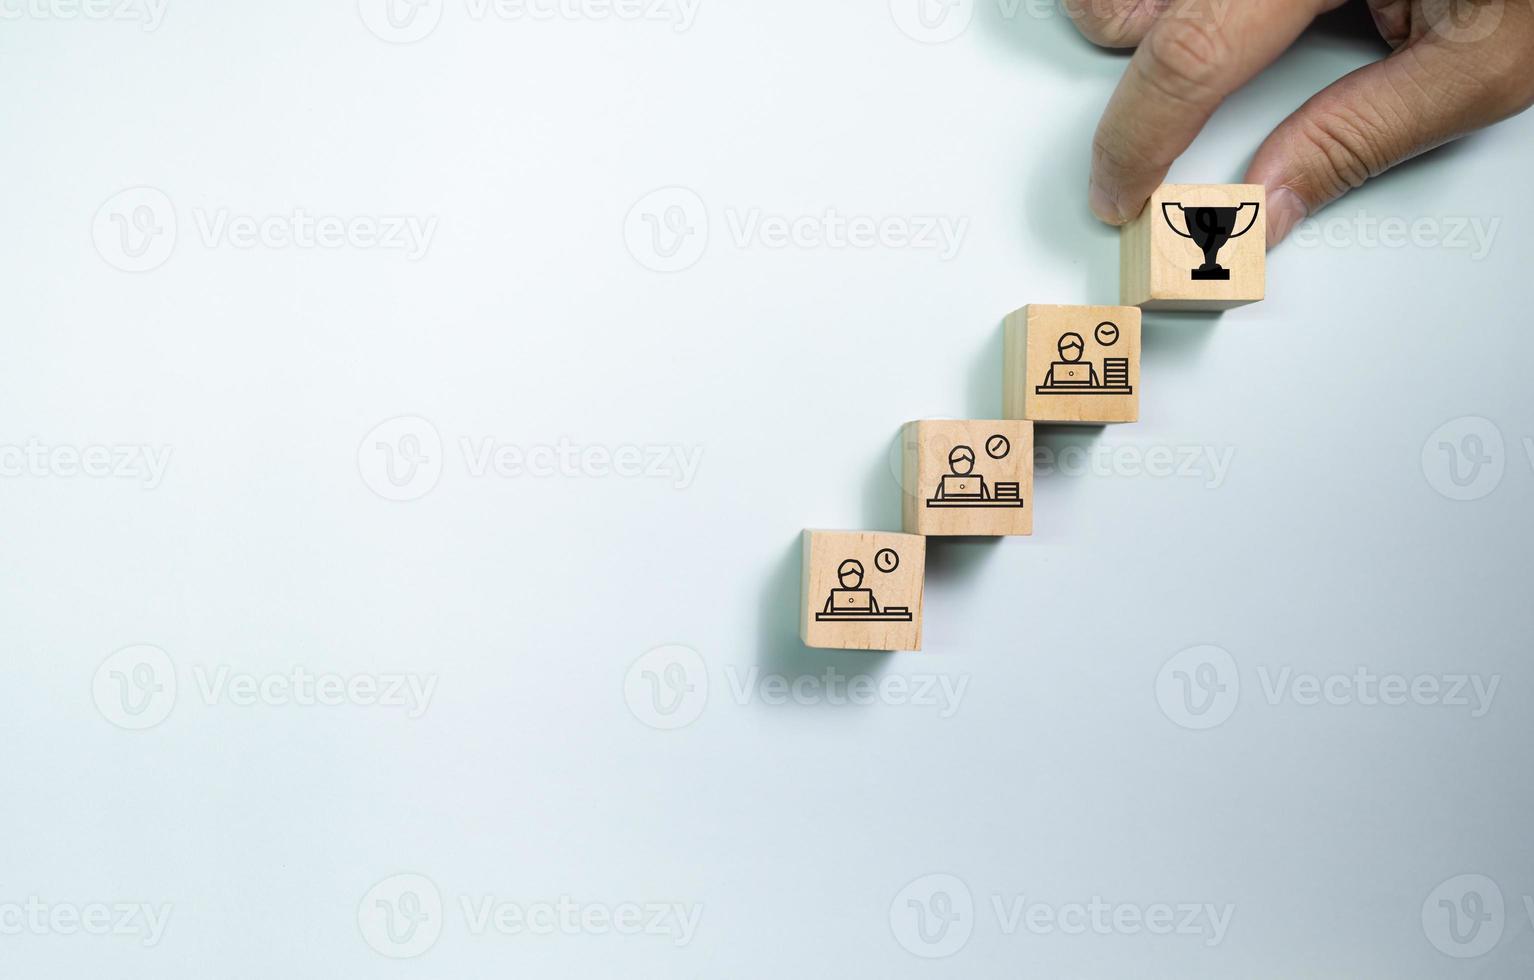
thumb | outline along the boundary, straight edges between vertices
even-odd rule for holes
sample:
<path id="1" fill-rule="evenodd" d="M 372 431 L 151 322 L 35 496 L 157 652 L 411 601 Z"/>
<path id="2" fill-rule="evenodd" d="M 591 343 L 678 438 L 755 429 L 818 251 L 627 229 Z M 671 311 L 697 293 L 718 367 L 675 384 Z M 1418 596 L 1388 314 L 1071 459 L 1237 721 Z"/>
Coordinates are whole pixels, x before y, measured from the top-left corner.
<path id="1" fill-rule="evenodd" d="M 1534 88 L 1519 62 L 1527 45 L 1527 24 L 1503 23 L 1500 31 L 1526 35 L 1521 38 L 1491 37 L 1472 44 L 1426 38 L 1340 79 L 1302 105 L 1271 134 L 1254 157 L 1245 181 L 1264 184 L 1268 192 L 1268 246 L 1276 245 L 1304 218 L 1329 202 L 1401 162 L 1529 107 Z"/>

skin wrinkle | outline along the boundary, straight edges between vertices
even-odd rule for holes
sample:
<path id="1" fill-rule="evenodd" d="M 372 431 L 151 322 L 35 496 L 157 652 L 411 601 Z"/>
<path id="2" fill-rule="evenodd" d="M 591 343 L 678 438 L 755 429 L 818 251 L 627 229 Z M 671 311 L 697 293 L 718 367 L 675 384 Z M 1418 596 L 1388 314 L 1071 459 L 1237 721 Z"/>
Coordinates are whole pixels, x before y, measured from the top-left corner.
<path id="1" fill-rule="evenodd" d="M 1221 75 L 1223 64 L 1232 56 L 1229 47 L 1216 31 L 1197 21 L 1188 21 L 1175 25 L 1170 22 L 1162 24 L 1148 36 L 1142 50 L 1151 64 L 1141 68 L 1141 77 L 1155 89 L 1168 97 L 1195 107 L 1212 109 L 1222 100 L 1215 82 Z"/>
<path id="2" fill-rule="evenodd" d="M 1100 0 L 1088 0 L 1071 15 L 1084 35 L 1096 45 L 1111 48 L 1135 47 L 1140 43 L 1159 17 L 1171 6 L 1173 0 Z M 1105 15 L 1097 13 L 1101 6 L 1111 7 Z"/>

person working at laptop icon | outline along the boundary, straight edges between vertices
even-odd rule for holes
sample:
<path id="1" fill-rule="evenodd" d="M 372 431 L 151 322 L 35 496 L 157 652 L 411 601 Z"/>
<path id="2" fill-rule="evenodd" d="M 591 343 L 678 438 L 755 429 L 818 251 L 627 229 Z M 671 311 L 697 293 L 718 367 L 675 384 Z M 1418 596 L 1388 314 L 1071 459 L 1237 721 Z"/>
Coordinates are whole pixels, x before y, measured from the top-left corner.
<path id="1" fill-rule="evenodd" d="M 1057 347 L 1061 360 L 1051 364 L 1042 387 L 1048 388 L 1077 386 L 1096 387 L 1100 384 L 1094 365 L 1089 361 L 1083 363 L 1084 341 L 1080 334 L 1068 331 L 1060 337 Z"/>
<path id="2" fill-rule="evenodd" d="M 839 565 L 837 575 L 842 587 L 832 589 L 823 610 L 824 613 L 853 613 L 878 614 L 880 610 L 871 590 L 862 588 L 864 573 L 863 565 L 855 559 L 847 559 Z"/>
<path id="3" fill-rule="evenodd" d="M 950 473 L 941 478 L 933 500 L 991 500 L 991 493 L 984 477 L 973 473 L 976 457 L 973 449 L 966 445 L 958 445 L 950 453 L 948 459 Z"/>
<path id="4" fill-rule="evenodd" d="M 842 588 L 832 588 L 822 611 L 816 614 L 817 621 L 844 622 L 911 622 L 912 616 L 910 608 L 903 605 L 881 606 L 875 599 L 871 589 L 863 588 L 864 568 L 859 560 L 848 558 L 838 566 L 837 575 Z M 875 565 L 881 572 L 892 572 L 898 563 L 898 556 L 891 549 L 883 549 L 875 558 Z"/>

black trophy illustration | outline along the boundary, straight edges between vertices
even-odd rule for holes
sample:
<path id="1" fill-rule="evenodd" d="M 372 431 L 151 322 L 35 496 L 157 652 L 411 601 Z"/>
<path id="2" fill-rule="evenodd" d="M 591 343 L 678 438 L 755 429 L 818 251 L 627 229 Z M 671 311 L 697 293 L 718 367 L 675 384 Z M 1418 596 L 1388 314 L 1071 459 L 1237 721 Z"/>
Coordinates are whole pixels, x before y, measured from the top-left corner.
<path id="1" fill-rule="evenodd" d="M 1260 209 L 1258 202 L 1245 202 L 1235 207 L 1189 206 L 1171 202 L 1162 204 L 1164 218 L 1175 233 L 1191 240 L 1204 252 L 1204 263 L 1191 271 L 1191 279 L 1197 281 L 1230 280 L 1230 271 L 1215 260 L 1219 250 L 1230 240 L 1248 232 L 1254 224 Z M 1237 230 L 1238 215 L 1247 208 L 1251 209 L 1249 219 Z M 1174 208 L 1181 212 L 1183 228 L 1174 217 Z"/>

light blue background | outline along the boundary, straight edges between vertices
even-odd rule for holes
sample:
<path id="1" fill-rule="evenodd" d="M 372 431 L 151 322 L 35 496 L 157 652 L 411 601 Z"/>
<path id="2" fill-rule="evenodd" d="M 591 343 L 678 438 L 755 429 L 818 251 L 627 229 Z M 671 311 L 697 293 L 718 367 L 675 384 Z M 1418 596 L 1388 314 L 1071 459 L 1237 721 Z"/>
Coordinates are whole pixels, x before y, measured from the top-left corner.
<path id="1" fill-rule="evenodd" d="M 612 17 L 474 20 L 463 0 L 446 0 L 439 26 L 414 44 L 385 43 L 350 4 L 170 2 L 160 25 L 23 17 L 0 28 L 5 137 L 0 445 L 169 447 L 163 482 L 23 472 L 0 478 L 0 611 L 5 619 L 0 901 L 172 903 L 164 938 L 150 949 L 131 936 L 0 935 L 2 972 L 19 977 L 528 976 L 1526 977 L 1530 962 L 1531 122 L 1522 118 L 1378 180 L 1324 213 L 1334 244 L 1287 244 L 1270 257 L 1268 300 L 1216 317 L 1147 316 L 1140 423 L 1099 432 L 1040 428 L 1034 536 L 997 542 L 933 542 L 926 575 L 925 652 L 880 656 L 808 651 L 797 643 L 798 535 L 803 527 L 897 528 L 894 435 L 911 418 L 994 416 L 1000 409 L 1000 318 L 1024 303 L 1113 302 L 1118 241 L 1084 207 L 1089 137 L 1124 60 L 1088 47 L 1059 15 L 976 2 L 954 40 L 920 44 L 881 2 L 702 3 L 689 29 Z M 1334 30 L 1314 32 L 1220 112 L 1170 177 L 1176 181 L 1236 181 L 1257 142 L 1312 91 L 1377 54 L 1369 42 Z M 681 903 L 702 907 L 693 937 L 471 934 L 459 900 Z M 222 667 L 239 675 L 413 673 L 436 678 L 431 705 L 417 719 L 398 707 L 242 705 L 203 697 L 197 681 Z M 437 220 L 425 257 L 391 249 L 239 248 L 199 232 L 199 217 L 317 214 Z M 506 446 L 682 447 L 702 455 L 692 480 L 598 476 L 471 476 L 460 440 Z M 1219 944 L 1197 936 L 1006 932 L 992 902 L 1233 905 Z M 731 234 L 753 212 L 967 221 L 959 249 L 772 247 Z M 1268 696 L 1263 679 L 1378 674 L 1498 680 L 1490 711 L 1465 706 L 1318 704 Z M 380 880 L 425 875 L 444 903 L 440 936 L 419 959 L 379 956 L 359 924 L 359 903 Z M 123 730 L 92 697 L 109 654 L 136 643 L 159 647 L 174 665 L 179 690 L 167 718 L 145 732 Z M 175 209 L 175 252 L 158 269 L 123 273 L 99 250 L 93 218 L 135 186 L 160 190 Z M 707 209 L 690 268 L 653 272 L 626 244 L 625 219 L 656 188 L 684 187 Z M 1489 953 L 1453 960 L 1432 942 L 1437 888 L 1464 873 L 1497 883 L 1506 905 L 1502 938 Z M 416 501 L 387 502 L 358 450 L 378 424 L 425 418 L 443 446 L 422 448 L 441 481 Z M 966 941 L 938 961 L 909 953 L 907 884 L 955 876 L 974 904 Z M 1227 720 L 1204 731 L 1180 725 L 1163 666 L 1188 647 L 1229 651 Z M 772 675 L 964 685 L 953 711 L 887 692 L 876 704 L 836 704 L 801 681 L 801 701 L 750 685 Z M 1459 222 L 1497 223 L 1489 250 L 1365 243 L 1351 230 L 1359 213 L 1448 231 Z M 690 724 L 646 711 L 647 669 L 681 664 Z M 1154 448 L 1230 461 L 1216 478 L 1151 476 L 1132 463 Z M 1475 499 L 1456 501 L 1449 456 L 1482 437 Z"/>

